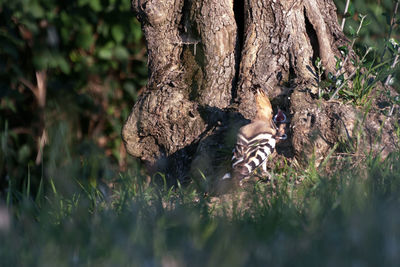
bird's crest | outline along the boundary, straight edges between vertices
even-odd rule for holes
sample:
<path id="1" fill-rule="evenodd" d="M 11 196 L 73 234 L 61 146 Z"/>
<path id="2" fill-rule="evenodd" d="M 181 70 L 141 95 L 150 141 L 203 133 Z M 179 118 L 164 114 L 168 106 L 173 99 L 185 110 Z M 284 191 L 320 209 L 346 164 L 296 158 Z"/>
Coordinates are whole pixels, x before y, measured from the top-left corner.
<path id="1" fill-rule="evenodd" d="M 256 119 L 265 121 L 269 121 L 272 120 L 273 112 L 271 104 L 269 99 L 263 89 L 259 88 L 258 87 L 256 94 L 256 104 L 257 110 Z"/>

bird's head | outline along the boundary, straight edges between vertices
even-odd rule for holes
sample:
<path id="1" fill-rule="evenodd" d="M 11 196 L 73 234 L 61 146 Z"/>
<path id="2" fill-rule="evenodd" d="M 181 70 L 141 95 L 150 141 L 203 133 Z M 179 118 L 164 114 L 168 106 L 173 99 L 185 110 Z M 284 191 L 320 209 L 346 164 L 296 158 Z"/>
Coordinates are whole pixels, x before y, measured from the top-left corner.
<path id="1" fill-rule="evenodd" d="M 256 104 L 257 110 L 256 119 L 259 120 L 267 121 L 271 121 L 273 116 L 273 112 L 271 104 L 269 99 L 263 89 L 259 88 L 258 88 L 256 92 Z"/>
<path id="2" fill-rule="evenodd" d="M 272 106 L 268 97 L 262 88 L 258 88 L 256 92 L 256 102 L 257 112 L 255 120 L 260 120 L 264 121 L 269 124 L 271 129 L 276 133 L 276 138 L 280 140 L 288 138 L 285 132 L 287 121 L 286 115 L 279 109 L 277 114 L 273 118 L 273 111 Z"/>

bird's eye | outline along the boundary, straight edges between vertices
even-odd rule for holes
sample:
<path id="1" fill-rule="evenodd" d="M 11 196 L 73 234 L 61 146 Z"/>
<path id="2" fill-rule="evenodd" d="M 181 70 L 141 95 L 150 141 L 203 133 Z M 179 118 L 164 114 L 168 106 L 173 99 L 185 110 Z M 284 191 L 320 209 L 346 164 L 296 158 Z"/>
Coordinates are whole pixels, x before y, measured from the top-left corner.
<path id="1" fill-rule="evenodd" d="M 285 123 L 287 119 L 285 114 L 284 114 L 280 109 L 276 115 L 275 115 L 273 119 L 275 123 Z"/>

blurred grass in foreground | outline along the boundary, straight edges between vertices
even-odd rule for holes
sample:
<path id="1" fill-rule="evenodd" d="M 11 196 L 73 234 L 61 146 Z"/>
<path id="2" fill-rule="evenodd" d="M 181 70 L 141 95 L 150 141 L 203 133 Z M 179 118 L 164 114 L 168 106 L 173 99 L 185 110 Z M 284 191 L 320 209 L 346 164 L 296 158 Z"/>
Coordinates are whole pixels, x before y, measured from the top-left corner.
<path id="1" fill-rule="evenodd" d="M 49 181 L 38 199 L 22 194 L 20 204 L 16 206 L 10 205 L 7 213 L 4 204 L 0 210 L 0 222 L 9 215 L 10 223 L 0 229 L 0 260 L 3 266 L 241 266 L 263 265 L 282 266 L 395 266 L 400 260 L 400 214 L 398 210 L 400 203 L 400 153 L 393 153 L 384 162 L 379 158 L 366 157 L 356 168 L 349 160 L 341 159 L 342 168 L 329 176 L 318 174 L 311 166 L 303 172 L 286 169 L 284 173 L 275 175 L 273 183 L 258 183 L 244 191 L 239 191 L 224 198 L 224 202 L 218 202 L 214 197 L 205 196 L 191 187 L 168 188 L 156 185 L 156 181 L 149 185 L 145 183 L 143 178 L 133 171 L 122 173 L 111 191 L 104 192 L 101 185 L 85 184 L 70 182 L 65 185 L 55 178 Z M 302 185 L 295 185 L 291 182 L 300 175 L 304 179 Z"/>

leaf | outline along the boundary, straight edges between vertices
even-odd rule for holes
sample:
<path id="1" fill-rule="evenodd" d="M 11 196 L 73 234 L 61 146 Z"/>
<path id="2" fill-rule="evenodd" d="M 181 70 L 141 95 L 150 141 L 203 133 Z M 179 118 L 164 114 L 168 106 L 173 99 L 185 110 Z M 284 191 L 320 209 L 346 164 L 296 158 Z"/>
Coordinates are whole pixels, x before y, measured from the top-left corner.
<path id="1" fill-rule="evenodd" d="M 348 47 L 344 45 L 345 46 L 342 46 L 338 47 L 339 51 L 341 52 L 343 56 L 347 56 L 348 54 Z"/>
<path id="2" fill-rule="evenodd" d="M 81 26 L 81 29 L 77 36 L 76 41 L 77 45 L 82 48 L 85 49 L 89 49 L 94 42 L 93 32 L 93 28 L 92 25 L 86 23 Z"/>
<path id="3" fill-rule="evenodd" d="M 112 58 L 112 49 L 111 49 L 107 47 L 104 47 L 98 50 L 98 57 L 102 59 L 108 60 Z"/>
<path id="4" fill-rule="evenodd" d="M 103 37 L 108 38 L 109 36 L 110 25 L 105 23 L 101 23 L 101 25 L 100 23 L 97 29 L 97 32 L 103 36 Z"/>
<path id="5" fill-rule="evenodd" d="M 314 63 L 316 64 L 314 65 L 318 68 L 322 67 L 321 66 L 321 60 L 318 56 Z"/>
<path id="6" fill-rule="evenodd" d="M 100 0 L 90 0 L 89 3 L 89 5 L 92 9 L 93 10 L 96 12 L 100 12 L 102 10 L 102 6 Z"/>
<path id="7" fill-rule="evenodd" d="M 80 6 L 80 7 L 85 5 L 91 1 L 89 0 L 78 0 L 78 6 Z"/>
<path id="8" fill-rule="evenodd" d="M 142 38 L 142 32 L 140 24 L 137 20 L 138 19 L 134 19 L 132 23 L 131 24 L 130 29 L 133 37 L 133 41 L 136 43 L 138 43 Z"/>
<path id="9" fill-rule="evenodd" d="M 114 50 L 114 54 L 115 58 L 121 61 L 125 61 L 128 60 L 129 56 L 129 52 L 128 51 L 125 47 L 121 46 L 116 46 Z"/>
<path id="10" fill-rule="evenodd" d="M 332 81 L 336 78 L 335 77 L 331 72 L 328 72 L 328 79 Z"/>
<path id="11" fill-rule="evenodd" d="M 29 11 L 32 15 L 35 18 L 40 19 L 38 18 L 43 18 L 43 17 L 45 13 L 44 9 L 37 3 L 34 3 L 29 6 Z"/>
<path id="12" fill-rule="evenodd" d="M 355 95 L 352 91 L 346 90 L 342 90 L 342 92 L 350 96 L 355 96 Z"/>
<path id="13" fill-rule="evenodd" d="M 394 48 L 393 49 L 397 50 L 399 47 L 399 42 L 397 42 L 397 40 L 393 38 L 390 38 L 389 41 L 390 45 Z"/>
<path id="14" fill-rule="evenodd" d="M 335 69 L 338 70 L 339 70 L 341 66 L 342 60 L 336 56 L 334 56 L 336 60 Z"/>
<path id="15" fill-rule="evenodd" d="M 58 59 L 58 65 L 61 70 L 64 74 L 69 74 L 70 72 L 70 66 L 66 60 L 66 59 L 61 56 Z"/>
<path id="16" fill-rule="evenodd" d="M 394 84 L 395 80 L 395 78 L 393 77 L 391 77 L 388 82 L 388 85 L 392 86 Z"/>
<path id="17" fill-rule="evenodd" d="M 363 26 L 367 26 L 371 24 L 372 22 L 372 21 L 368 19 L 364 19 Z"/>
<path id="18" fill-rule="evenodd" d="M 124 31 L 122 25 L 117 24 L 112 26 L 111 31 L 112 36 L 117 43 L 121 43 L 123 41 L 124 37 Z"/>
<path id="19" fill-rule="evenodd" d="M 355 36 L 356 32 L 356 31 L 350 24 L 349 27 L 348 27 L 350 35 Z"/>

